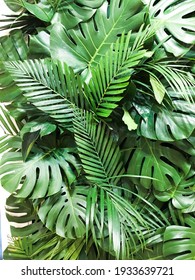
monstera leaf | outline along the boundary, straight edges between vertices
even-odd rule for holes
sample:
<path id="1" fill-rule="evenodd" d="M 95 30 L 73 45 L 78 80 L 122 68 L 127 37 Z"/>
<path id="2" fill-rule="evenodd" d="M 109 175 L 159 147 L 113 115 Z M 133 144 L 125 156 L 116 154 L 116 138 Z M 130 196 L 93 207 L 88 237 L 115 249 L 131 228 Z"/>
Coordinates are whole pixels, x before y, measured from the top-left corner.
<path id="1" fill-rule="evenodd" d="M 75 157 L 71 153 L 70 149 L 59 149 L 55 150 L 51 150 L 44 153 L 43 151 L 39 150 L 25 162 L 22 159 L 22 154 L 19 152 L 9 152 L 2 156 L 0 172 L 1 174 L 1 183 L 4 188 L 9 192 L 13 192 L 17 191 L 17 196 L 22 197 L 26 197 L 30 196 L 33 198 L 38 198 L 52 195 L 60 191 L 62 183 L 65 179 L 70 186 L 72 184 L 76 177 L 79 171 L 80 167 Z"/>
<path id="2" fill-rule="evenodd" d="M 173 184 L 178 185 L 180 181 L 180 170 L 184 174 L 188 173 L 190 169 L 190 164 L 186 160 L 182 153 L 176 149 L 162 142 L 158 141 L 152 141 L 148 139 L 140 137 L 137 141 L 134 149 L 131 145 L 130 141 L 129 146 L 125 148 L 130 150 L 129 162 L 127 172 L 132 175 L 140 176 L 140 178 L 132 178 L 133 182 L 141 185 L 146 188 L 151 188 L 152 185 L 155 190 L 162 192 L 171 189 Z M 144 178 L 144 175 L 154 179 Z"/>
<path id="3" fill-rule="evenodd" d="M 190 103 L 183 98 L 179 93 L 169 91 L 169 95 L 173 97 L 173 108 L 170 108 L 162 106 L 153 105 L 139 104 L 139 101 L 133 104 L 137 112 L 132 111 L 132 115 L 135 115 L 135 119 L 136 123 L 139 123 L 138 128 L 138 133 L 143 136 L 152 139 L 164 141 L 172 141 L 184 139 L 188 138 L 194 130 L 195 114 L 195 103 Z M 141 117 L 138 119 L 137 111 Z M 194 95 L 192 91 L 191 97 L 192 99 Z"/>
<path id="4" fill-rule="evenodd" d="M 186 211 L 187 207 L 189 209 L 192 204 L 194 203 L 195 199 L 195 192 L 194 185 L 195 173 L 192 169 L 185 178 L 181 178 L 181 180 L 178 185 L 174 186 L 169 190 L 164 192 L 154 192 L 155 196 L 161 201 L 167 201 L 171 199 L 172 199 L 172 203 L 175 208 L 180 209 Z"/>
<path id="5" fill-rule="evenodd" d="M 184 55 L 195 42 L 195 19 L 194 14 L 195 8 L 195 4 L 194 0 L 186 0 L 182 1 L 172 0 L 143 0 L 144 3 L 148 4 L 149 8 L 149 14 L 151 19 L 151 23 L 157 26 L 156 35 L 159 42 L 164 42 L 163 45 L 167 51 L 172 53 L 176 56 Z"/>
<path id="6" fill-rule="evenodd" d="M 122 33 L 122 31 L 128 32 L 130 30 L 134 30 L 139 28 L 143 21 L 144 12 L 139 12 L 142 5 L 141 1 L 130 1 L 126 0 L 122 1 L 117 0 L 113 0 L 110 4 L 106 1 L 97 11 L 92 20 L 80 24 L 78 28 L 67 31 L 62 24 L 55 24 L 51 31 L 51 57 L 57 59 L 64 61 L 76 71 L 82 71 L 86 69 L 85 76 L 88 76 L 91 66 L 96 66 L 101 57 L 108 49 L 111 44 L 116 41 L 118 35 Z"/>
<path id="7" fill-rule="evenodd" d="M 38 212 L 38 215 L 43 223 L 47 226 L 46 227 L 52 231 L 55 231 L 58 235 L 72 239 L 78 238 L 82 238 L 85 234 L 86 230 L 85 222 L 86 210 L 86 198 L 88 190 L 87 186 L 75 186 L 71 188 L 64 184 L 63 184 L 60 192 L 48 198 L 42 203 Z"/>
<path id="8" fill-rule="evenodd" d="M 6 216 L 10 223 L 12 223 L 11 227 L 11 231 L 13 239 L 12 242 L 10 242 L 3 255 L 5 260 L 32 260 L 69 259 L 77 259 L 81 251 L 85 244 L 84 239 L 71 240 L 67 238 L 65 239 L 48 230 L 40 220 L 32 204 L 31 200 L 27 199 L 16 198 L 13 194 L 6 201 Z"/>
<path id="9" fill-rule="evenodd" d="M 168 256 L 176 260 L 194 260 L 195 258 L 195 221 L 194 217 L 189 215 L 185 219 L 185 223 L 189 226 L 170 226 L 166 228 L 164 235 L 164 239 L 163 252 L 165 256 Z"/>

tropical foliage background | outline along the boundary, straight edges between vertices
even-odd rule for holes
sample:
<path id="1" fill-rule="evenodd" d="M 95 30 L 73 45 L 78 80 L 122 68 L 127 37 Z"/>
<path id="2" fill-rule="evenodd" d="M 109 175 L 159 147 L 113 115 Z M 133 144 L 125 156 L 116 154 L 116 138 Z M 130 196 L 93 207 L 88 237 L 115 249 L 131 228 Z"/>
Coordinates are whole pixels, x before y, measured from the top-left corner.
<path id="1" fill-rule="evenodd" d="M 9 34 L 0 38 L 0 92 L 1 112 L 0 121 L 5 133 L 0 140 L 1 163 L 0 172 L 2 187 L 11 193 L 6 203 L 6 214 L 11 226 L 12 239 L 4 254 L 5 259 L 191 259 L 195 259 L 195 133 L 195 78 L 195 0 L 95 0 L 3 0 L 14 13 L 1 20 L 5 24 L 0 30 L 9 30 Z"/>

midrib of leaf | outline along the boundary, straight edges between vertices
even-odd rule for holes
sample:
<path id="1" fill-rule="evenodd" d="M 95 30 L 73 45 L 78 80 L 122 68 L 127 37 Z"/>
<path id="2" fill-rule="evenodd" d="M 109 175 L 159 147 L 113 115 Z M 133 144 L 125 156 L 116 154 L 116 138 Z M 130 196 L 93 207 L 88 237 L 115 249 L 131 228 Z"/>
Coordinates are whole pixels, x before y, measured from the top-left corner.
<path id="1" fill-rule="evenodd" d="M 154 153 L 153 152 L 151 145 L 150 145 L 148 140 L 146 139 L 144 139 L 148 147 L 153 159 L 154 159 L 155 164 L 156 163 L 158 170 L 162 177 L 163 177 L 163 174 L 160 167 L 157 159 Z"/>
<path id="2" fill-rule="evenodd" d="M 67 196 L 70 208 L 71 208 L 71 214 L 72 212 L 71 219 L 75 220 L 74 221 L 74 225 L 77 225 L 78 228 L 77 216 L 75 214 L 74 208 L 73 204 L 72 197 L 70 194 L 69 189 L 70 188 L 66 187 Z M 78 217 L 79 219 L 79 216 Z"/>
<path id="3" fill-rule="evenodd" d="M 92 138 L 91 136 L 88 132 L 86 128 L 87 135 L 93 146 L 94 147 L 94 151 L 98 158 L 98 159 L 103 171 L 106 178 L 107 183 L 109 183 L 109 179 L 108 181 L 109 176 L 107 176 L 107 173 L 105 169 L 102 161 L 98 151 L 97 152 L 97 148 L 96 144 L 98 143 L 94 142 L 93 136 Z"/>
<path id="4" fill-rule="evenodd" d="M 91 58 L 89 62 L 88 63 L 88 68 L 90 69 L 93 62 L 94 62 L 98 63 L 95 60 L 95 59 L 98 54 L 100 55 L 102 55 L 98 53 L 104 44 L 107 44 L 105 43 L 107 39 L 114 30 L 118 28 L 115 28 L 115 27 L 121 19 L 126 7 L 128 4 L 127 0 L 126 2 L 126 5 L 124 7 L 122 13 L 121 11 L 121 16 L 117 18 L 117 19 L 110 30 L 104 38 L 104 39 L 98 48 L 96 48 L 96 50 L 94 54 Z M 111 18 L 108 19 L 111 20 Z"/>

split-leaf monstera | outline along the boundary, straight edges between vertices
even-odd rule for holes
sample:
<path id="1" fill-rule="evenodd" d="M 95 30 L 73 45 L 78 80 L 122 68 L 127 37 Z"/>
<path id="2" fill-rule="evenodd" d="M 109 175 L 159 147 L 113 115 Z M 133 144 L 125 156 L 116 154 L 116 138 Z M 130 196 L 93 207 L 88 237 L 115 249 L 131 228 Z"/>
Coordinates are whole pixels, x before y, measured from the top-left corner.
<path id="1" fill-rule="evenodd" d="M 5 134 L 0 138 L 1 163 L 0 168 L 1 186 L 11 193 L 6 202 L 7 217 L 11 225 L 11 234 L 13 238 L 4 253 L 4 259 L 39 259 L 43 260 L 94 259 L 195 259 L 194 241 L 195 207 L 195 131 L 195 108 L 194 104 L 195 88 L 194 68 L 195 20 L 194 16 L 195 6 L 193 0 L 137 0 L 133 1 L 125 0 L 72 0 L 68 1 L 60 0 L 4 0 L 13 13 L 0 21 L 6 23 L 0 29 L 8 33 L 0 38 L 0 122 Z"/>

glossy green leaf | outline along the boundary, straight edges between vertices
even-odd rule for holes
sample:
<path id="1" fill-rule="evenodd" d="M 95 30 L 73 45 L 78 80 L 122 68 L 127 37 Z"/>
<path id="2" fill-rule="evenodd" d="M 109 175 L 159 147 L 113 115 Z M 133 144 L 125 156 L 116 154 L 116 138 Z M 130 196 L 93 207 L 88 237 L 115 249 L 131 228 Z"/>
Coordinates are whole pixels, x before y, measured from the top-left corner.
<path id="1" fill-rule="evenodd" d="M 142 177 L 138 178 L 131 178 L 135 184 L 139 184 L 146 188 L 150 188 L 153 186 L 155 190 L 162 192 L 168 190 L 172 188 L 173 184 L 178 185 L 181 177 L 180 172 L 181 170 L 184 175 L 188 173 L 190 169 L 190 163 L 187 162 L 184 156 L 181 151 L 174 149 L 174 146 L 170 146 L 165 143 L 157 141 L 152 141 L 148 139 L 140 137 L 137 141 L 135 147 L 132 146 L 130 141 L 126 148 L 127 150 L 129 146 L 129 161 L 127 172 L 132 175 L 147 176 L 157 180 L 154 180 L 147 178 Z"/>
<path id="2" fill-rule="evenodd" d="M 89 76 L 89 71 L 91 67 L 96 66 L 99 61 L 101 56 L 105 54 L 111 44 L 116 41 L 118 35 L 124 31 L 135 30 L 139 28 L 143 21 L 144 12 L 139 12 L 142 5 L 141 1 L 125 1 L 113 0 L 109 5 L 107 1 L 98 9 L 93 19 L 85 23 L 81 23 L 77 29 L 73 29 L 68 32 L 66 30 L 61 24 L 55 24 L 51 32 L 51 52 L 52 58 L 58 59 L 64 61 L 76 71 L 82 71 L 86 69 L 85 77 Z"/>
<path id="3" fill-rule="evenodd" d="M 143 0 L 143 2 L 148 4 L 149 8 L 149 12 L 152 24 L 157 25 L 158 29 L 156 32 L 156 36 L 159 42 L 164 42 L 163 45 L 167 51 L 171 53 L 176 56 L 180 56 L 184 54 L 189 51 L 190 47 L 195 43 L 195 37 L 194 33 L 195 29 L 195 19 L 194 14 L 195 8 L 195 4 L 194 0 L 186 0 L 182 1 L 172 0 L 162 0 L 158 1 L 152 0 Z"/>
<path id="4" fill-rule="evenodd" d="M 79 238 L 85 236 L 86 230 L 85 224 L 86 208 L 86 198 L 88 190 L 87 186 L 75 186 L 72 188 L 64 184 L 63 184 L 60 191 L 56 194 L 46 199 L 43 204 L 41 204 L 39 209 L 38 214 L 41 220 L 51 231 L 55 231 L 60 236 L 72 239 Z"/>
<path id="5" fill-rule="evenodd" d="M 172 199 L 172 203 L 175 208 L 182 210 L 182 212 L 186 212 L 185 209 L 190 209 L 190 206 L 194 204 L 195 198 L 195 189 L 194 185 L 195 179 L 195 173 L 192 169 L 187 176 L 183 178 L 181 176 L 181 179 L 178 185 L 173 185 L 171 189 L 167 191 L 163 192 L 154 192 L 155 196 L 161 201 L 167 201 L 171 199 Z"/>
<path id="6" fill-rule="evenodd" d="M 75 181 L 76 177 L 80 171 L 80 166 L 75 158 L 68 149 L 59 149 L 57 150 L 53 150 L 46 152 L 38 151 L 35 155 L 31 155 L 25 163 L 22 159 L 22 154 L 19 152 L 9 152 L 4 155 L 1 160 L 1 166 L 0 170 L 1 178 L 1 186 L 11 193 L 17 191 L 17 197 L 24 197 L 40 198 L 46 196 L 50 196 L 60 191 L 62 183 L 65 180 L 70 185 Z"/>
<path id="7" fill-rule="evenodd" d="M 186 222 L 187 226 L 170 226 L 166 228 L 164 236 L 164 243 L 163 247 L 164 255 L 172 258 L 176 260 L 194 260 L 195 258 L 195 220 L 193 216 L 188 215 L 185 219 L 185 224 Z"/>
<path id="8" fill-rule="evenodd" d="M 170 90 L 169 94 L 174 97 L 173 102 L 173 107 L 171 108 L 154 106 L 152 111 L 150 106 L 141 104 L 135 103 L 136 112 L 140 113 L 141 118 L 139 118 L 139 121 L 135 119 L 138 124 L 138 133 L 143 136 L 148 138 L 153 139 L 164 141 L 172 141 L 184 139 L 188 138 L 194 130 L 195 114 L 194 115 L 195 109 L 195 103 L 190 104 L 188 101 L 184 100 L 181 94 L 172 92 Z"/>

